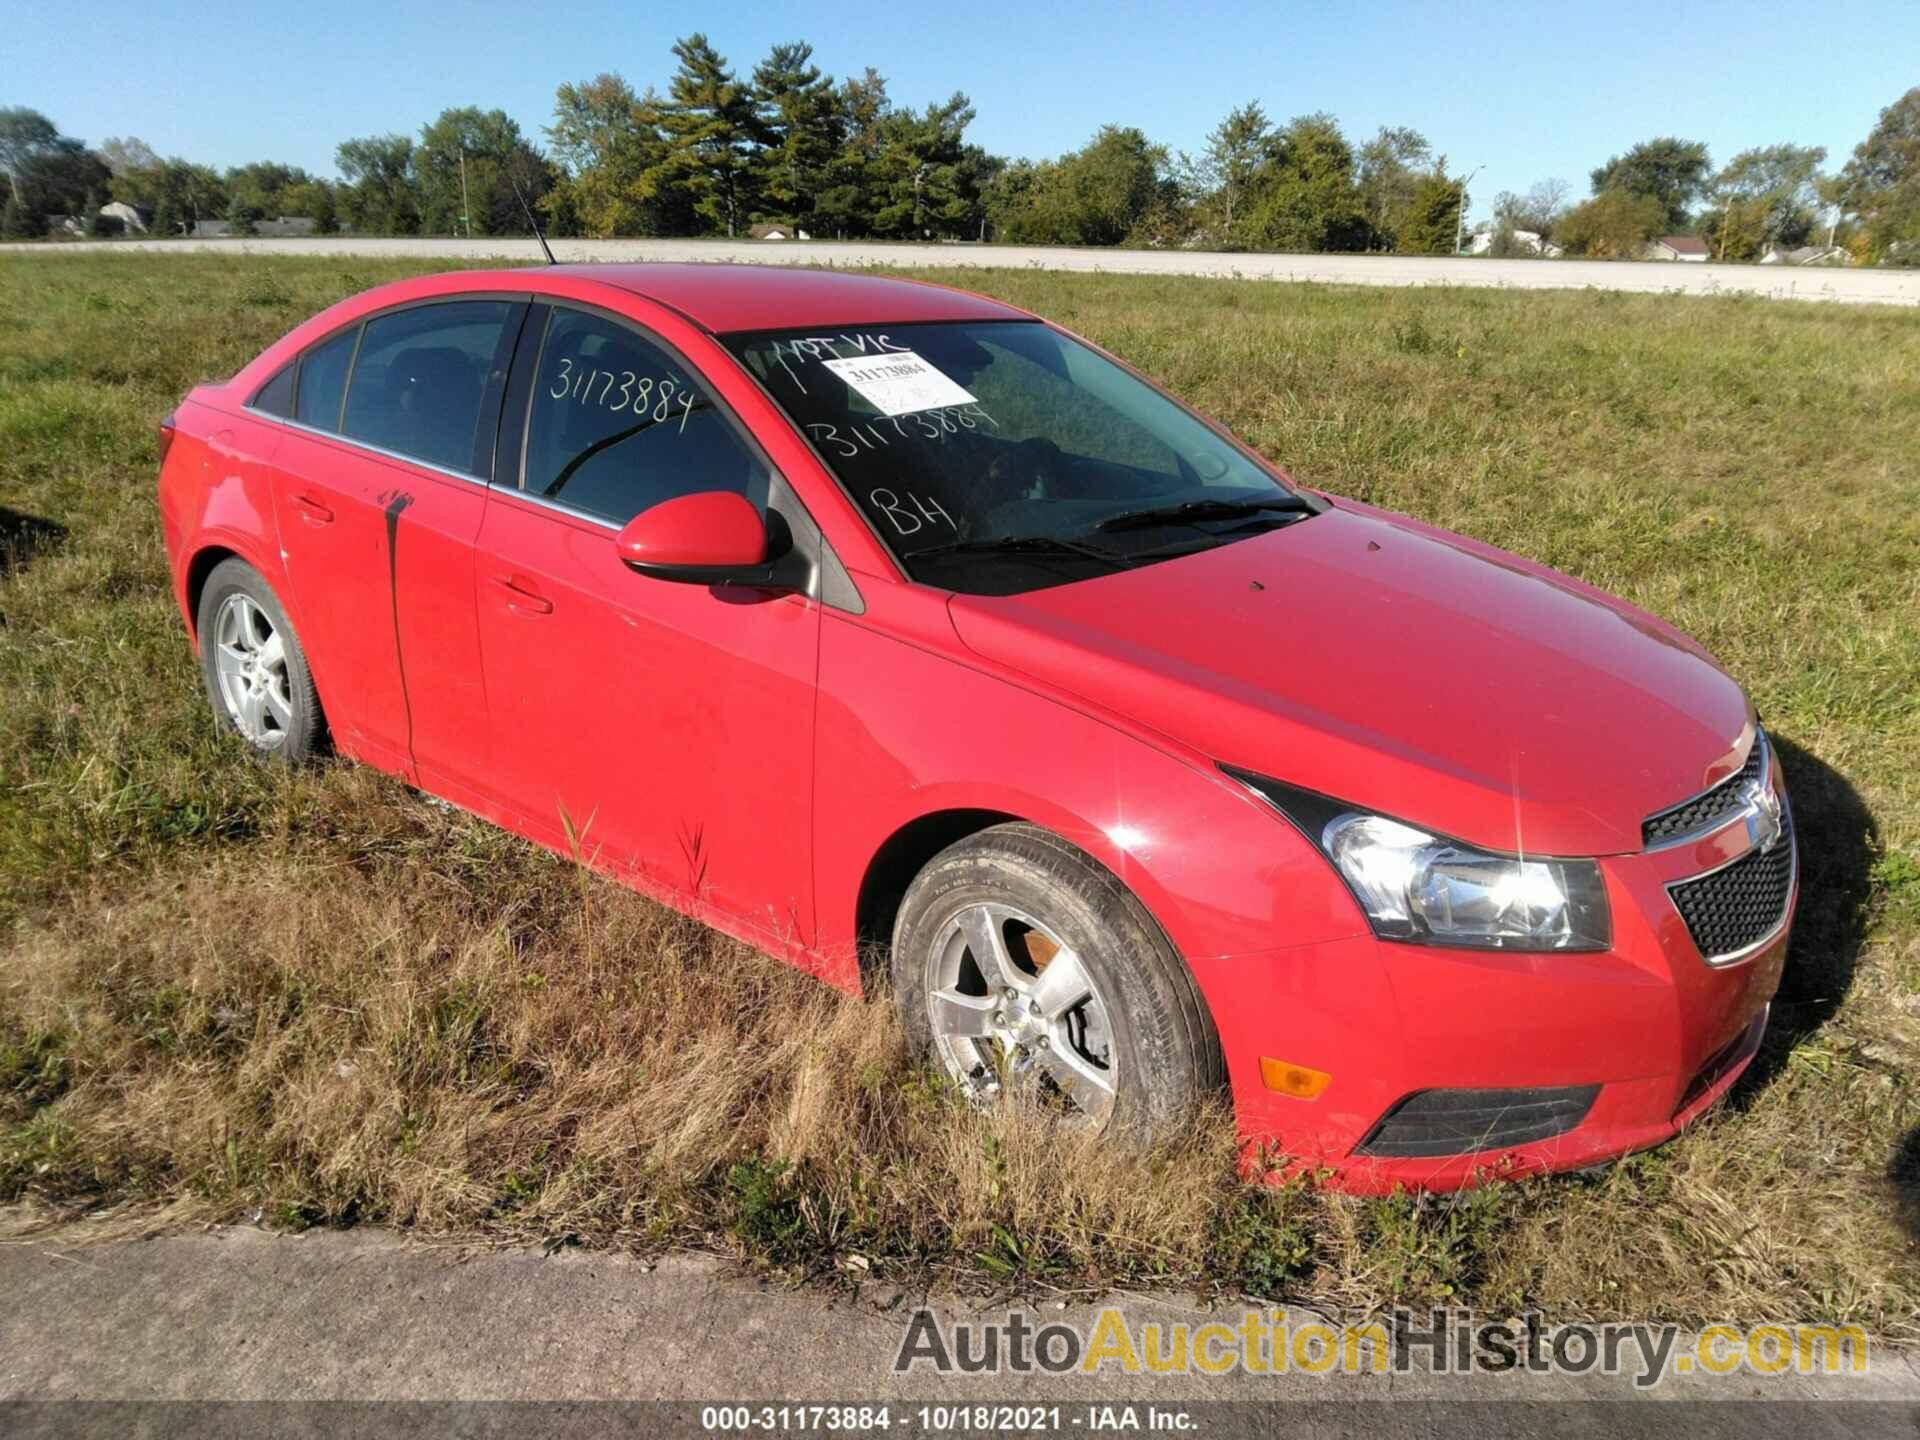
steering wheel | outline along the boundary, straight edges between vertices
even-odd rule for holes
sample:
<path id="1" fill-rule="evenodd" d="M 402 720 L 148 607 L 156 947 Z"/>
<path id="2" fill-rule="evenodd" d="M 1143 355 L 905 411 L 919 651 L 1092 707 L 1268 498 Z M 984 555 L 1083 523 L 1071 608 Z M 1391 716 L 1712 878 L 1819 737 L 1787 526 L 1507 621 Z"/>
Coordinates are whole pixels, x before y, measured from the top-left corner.
<path id="1" fill-rule="evenodd" d="M 1031 437 L 1004 449 L 994 459 L 988 469 L 987 478 L 996 493 L 1008 500 L 1039 500 L 1056 498 L 1064 454 L 1056 443 L 1043 437 Z"/>

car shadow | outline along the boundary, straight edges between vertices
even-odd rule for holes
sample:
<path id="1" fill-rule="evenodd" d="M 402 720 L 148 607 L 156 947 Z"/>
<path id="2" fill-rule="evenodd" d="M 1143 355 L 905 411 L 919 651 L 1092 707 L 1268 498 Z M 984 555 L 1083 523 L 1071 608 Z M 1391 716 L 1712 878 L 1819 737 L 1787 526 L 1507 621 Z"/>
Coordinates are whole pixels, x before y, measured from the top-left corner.
<path id="1" fill-rule="evenodd" d="M 1784 769 L 1799 855 L 1799 901 L 1787 959 L 1763 1047 L 1728 1099 L 1741 1108 L 1780 1072 L 1795 1047 L 1830 1020 L 1850 990 L 1867 931 L 1867 907 L 1877 835 L 1876 821 L 1849 780 L 1790 739 L 1768 731 Z"/>
<path id="2" fill-rule="evenodd" d="M 56 546 L 67 536 L 66 528 L 52 521 L 14 511 L 0 505 L 0 576 L 4 576 L 29 562 L 36 554 Z"/>
<path id="3" fill-rule="evenodd" d="M 1920 1242 L 1920 1127 L 1916 1127 L 1907 1134 L 1896 1149 L 1888 1165 L 1887 1178 L 1893 1190 L 1898 1220 L 1910 1236 Z"/>

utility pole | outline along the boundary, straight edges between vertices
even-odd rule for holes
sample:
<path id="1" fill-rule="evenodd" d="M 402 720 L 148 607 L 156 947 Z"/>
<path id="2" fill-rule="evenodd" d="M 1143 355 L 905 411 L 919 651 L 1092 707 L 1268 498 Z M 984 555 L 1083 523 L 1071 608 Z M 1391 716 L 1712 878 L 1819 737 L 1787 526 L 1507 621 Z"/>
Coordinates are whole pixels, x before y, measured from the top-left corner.
<path id="1" fill-rule="evenodd" d="M 1462 248 L 1464 231 L 1465 207 L 1467 199 L 1467 187 L 1470 182 L 1485 166 L 1481 165 L 1468 174 L 1458 185 L 1459 203 L 1457 208 L 1455 254 L 1459 255 Z"/>
<path id="2" fill-rule="evenodd" d="M 471 230 L 470 213 L 464 147 L 463 143 L 460 156 L 460 169 L 462 192 L 462 210 L 461 219 L 465 227 L 466 238 L 471 238 Z"/>

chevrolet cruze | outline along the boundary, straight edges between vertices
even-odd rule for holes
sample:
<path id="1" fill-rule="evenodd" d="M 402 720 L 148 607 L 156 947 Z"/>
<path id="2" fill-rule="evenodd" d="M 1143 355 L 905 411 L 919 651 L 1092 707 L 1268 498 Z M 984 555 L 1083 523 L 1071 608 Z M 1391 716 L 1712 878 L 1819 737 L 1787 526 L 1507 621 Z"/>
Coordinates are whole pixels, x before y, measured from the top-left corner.
<path id="1" fill-rule="evenodd" d="M 312 318 L 225 382 L 196 387 L 162 429 L 161 511 L 176 589 L 217 719 L 262 753 L 299 761 L 327 746 L 558 850 L 846 989 L 889 983 L 911 1046 L 969 1097 L 1029 1099 L 1121 1140 L 1164 1135 L 1224 1085 L 1248 1143 L 1366 1190 L 1585 1166 L 1664 1140 L 1728 1089 L 1758 1048 L 1786 949 L 1798 874 L 1780 764 L 1741 689 L 1688 637 L 1576 580 L 1417 521 L 1303 487 L 1102 350 L 1010 305 L 932 285 L 824 272 L 658 264 L 439 275 L 373 289 Z"/>

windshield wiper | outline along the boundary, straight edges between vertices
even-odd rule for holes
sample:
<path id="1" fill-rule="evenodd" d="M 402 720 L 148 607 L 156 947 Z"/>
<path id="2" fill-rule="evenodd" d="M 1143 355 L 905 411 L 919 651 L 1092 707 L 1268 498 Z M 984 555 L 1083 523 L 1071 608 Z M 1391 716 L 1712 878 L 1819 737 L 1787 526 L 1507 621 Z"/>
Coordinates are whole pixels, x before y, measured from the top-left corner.
<path id="1" fill-rule="evenodd" d="M 649 417 L 634 425 L 601 438 L 587 447 L 568 462 L 556 477 L 541 493 L 548 498 L 556 497 L 586 462 L 602 452 L 655 426 L 667 422 Z M 697 402 L 687 406 L 680 416 L 684 426 L 684 415 L 710 408 L 707 402 Z"/>
<path id="2" fill-rule="evenodd" d="M 1196 500 L 1117 514 L 1101 521 L 1095 528 L 1098 533 L 1202 521 L 1245 519 L 1268 513 L 1311 514 L 1314 510 L 1312 504 L 1301 496 L 1281 495 L 1240 501 L 1217 500 Z"/>
<path id="3" fill-rule="evenodd" d="M 1080 557 L 1118 566 L 1131 564 L 1131 557 L 1104 547 L 1080 541 L 1041 535 L 982 537 L 954 541 L 907 553 L 906 559 L 915 560 L 936 556 L 971 554 L 1024 554 Z"/>

